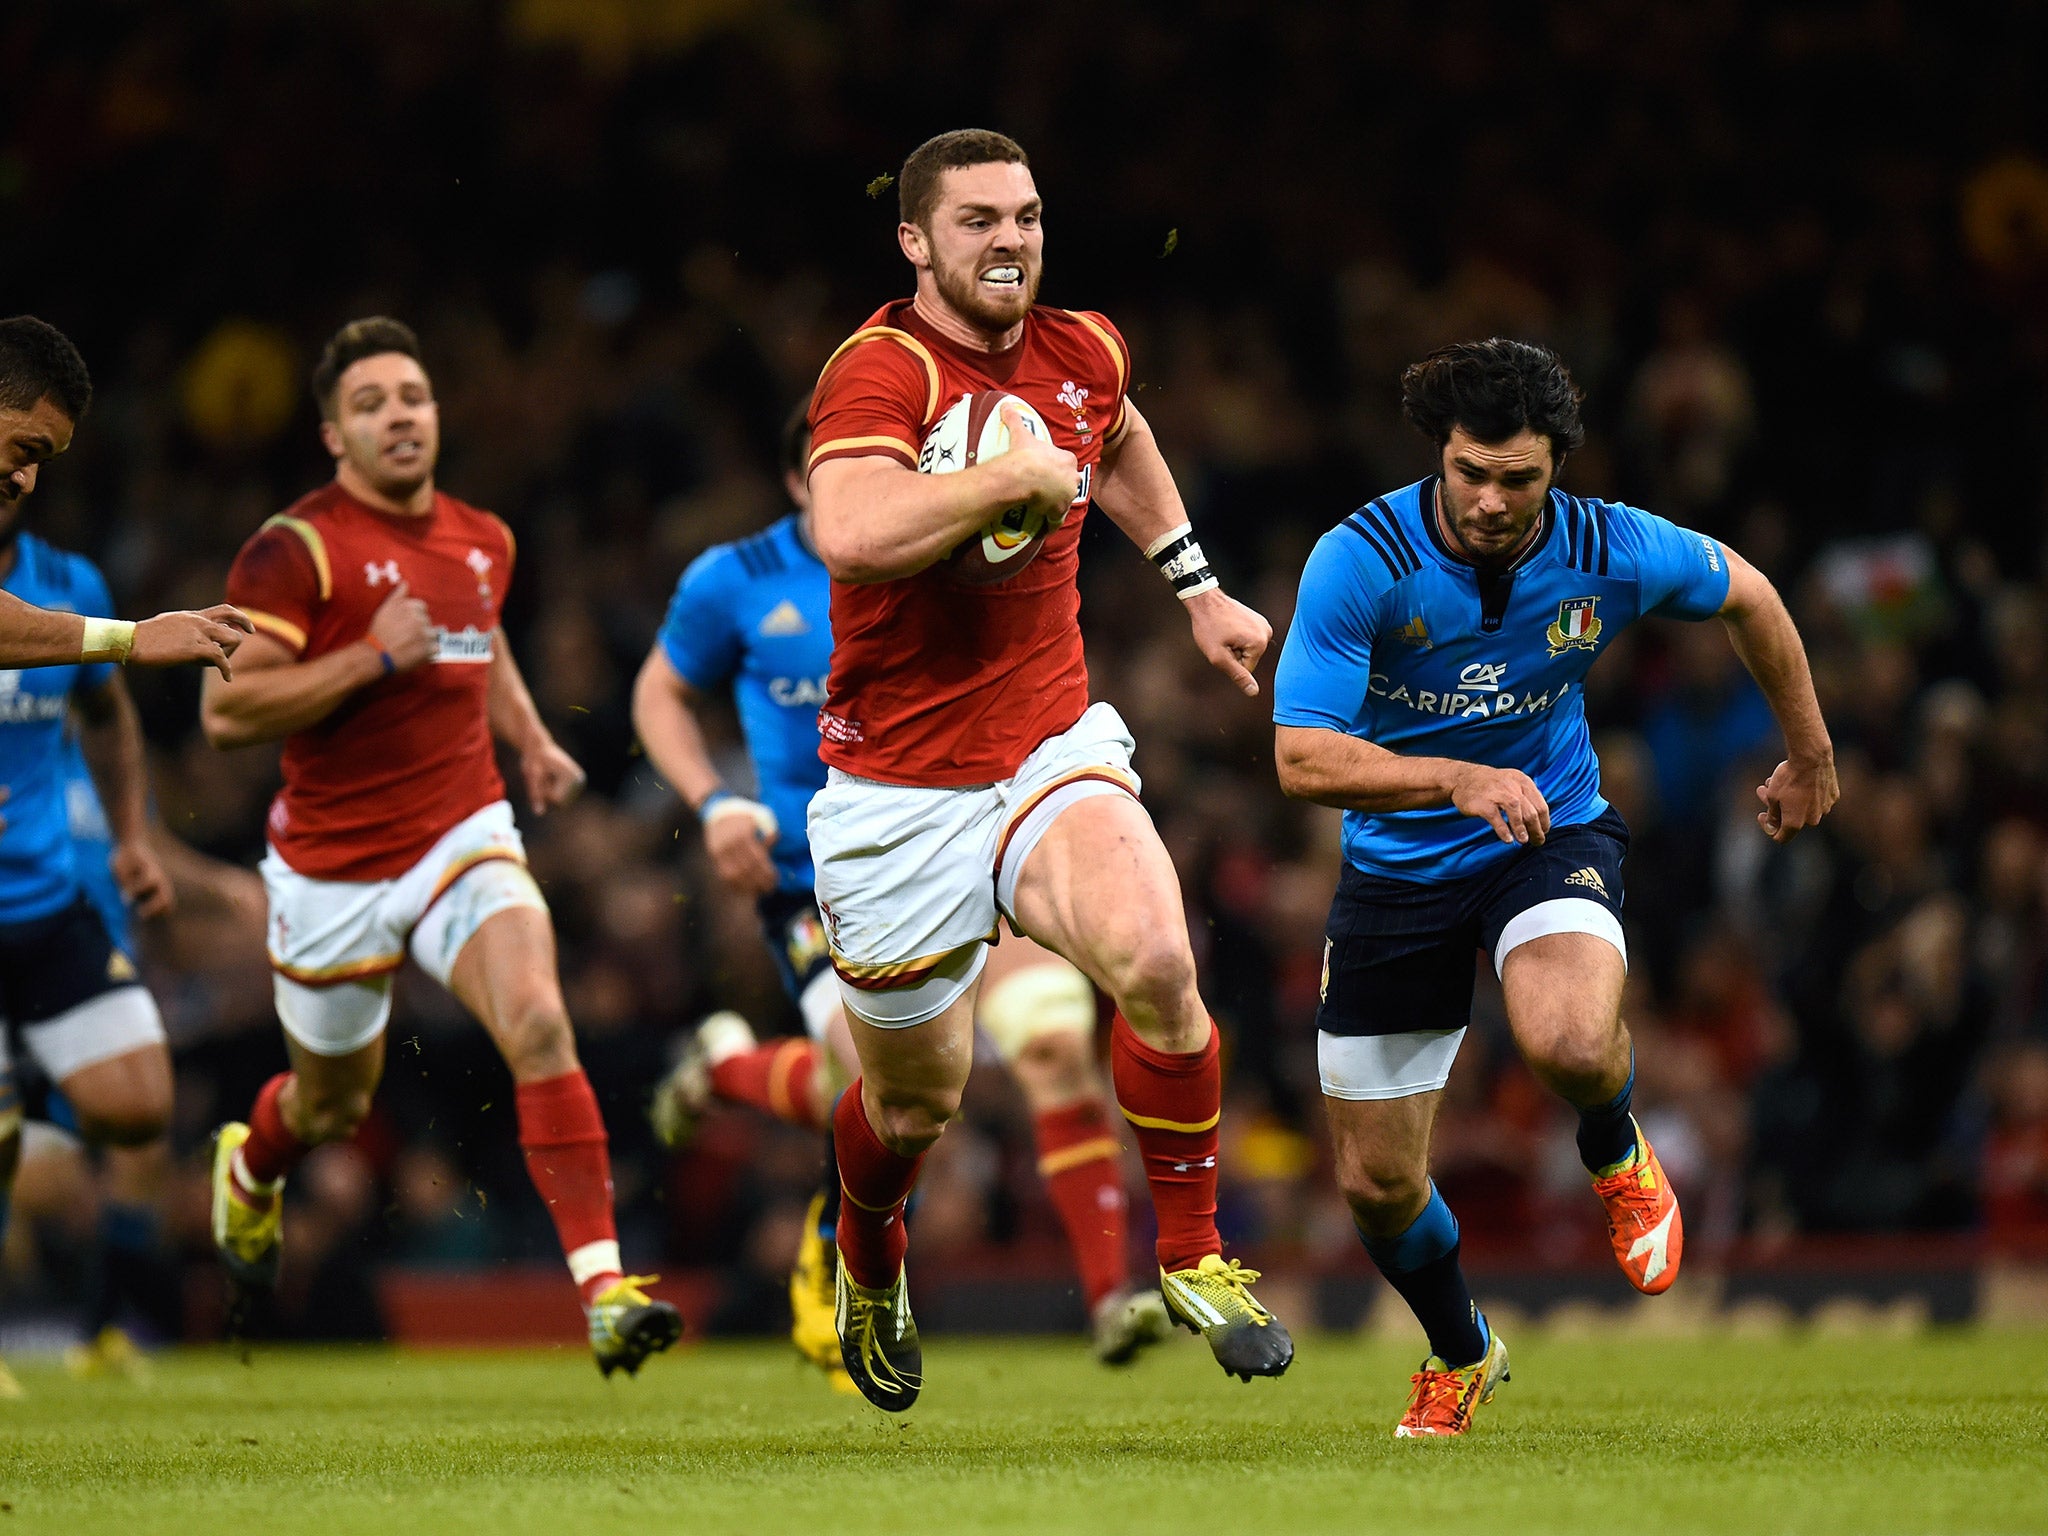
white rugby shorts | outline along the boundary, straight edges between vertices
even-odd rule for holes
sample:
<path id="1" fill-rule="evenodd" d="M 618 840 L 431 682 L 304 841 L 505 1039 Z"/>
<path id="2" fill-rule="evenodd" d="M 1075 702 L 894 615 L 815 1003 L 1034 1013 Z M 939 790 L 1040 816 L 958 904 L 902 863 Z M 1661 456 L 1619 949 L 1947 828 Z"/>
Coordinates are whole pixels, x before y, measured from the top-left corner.
<path id="1" fill-rule="evenodd" d="M 385 1027 L 391 1008 L 391 979 L 409 952 L 424 970 L 446 987 L 458 955 L 487 918 L 516 906 L 548 911 L 544 898 L 526 868 L 524 849 L 509 803 L 500 800 L 471 815 L 443 836 L 412 868 L 394 879 L 360 882 L 319 880 L 297 872 L 272 849 L 259 866 L 269 899 L 268 945 L 279 1021 L 294 1041 L 318 1055 L 345 1056 L 369 1044 Z"/>
<path id="2" fill-rule="evenodd" d="M 1100 794 L 1140 794 L 1140 781 L 1129 765 L 1135 742 L 1113 706 L 1096 702 L 1072 727 L 1035 748 L 1011 778 L 996 783 L 952 788 L 890 785 L 833 770 L 809 807 L 808 822 L 817 894 L 845 1004 L 865 1022 L 882 1027 L 908 1027 L 936 1017 L 977 980 L 1003 915 L 1013 919 L 1016 881 L 1030 853 L 1061 812 L 1079 800 Z"/>

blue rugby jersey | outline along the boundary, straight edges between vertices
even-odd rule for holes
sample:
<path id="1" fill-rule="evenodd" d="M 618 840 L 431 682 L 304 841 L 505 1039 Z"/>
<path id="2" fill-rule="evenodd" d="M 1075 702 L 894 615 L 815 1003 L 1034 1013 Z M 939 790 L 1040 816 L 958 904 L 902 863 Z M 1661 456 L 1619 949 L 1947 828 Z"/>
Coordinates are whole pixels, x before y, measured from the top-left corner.
<path id="1" fill-rule="evenodd" d="M 99 914 L 116 946 L 129 954 L 134 954 L 132 916 L 111 867 L 113 836 L 83 752 L 75 736 L 67 735 L 63 740 L 66 813 L 79 883 Z"/>
<path id="2" fill-rule="evenodd" d="M 1450 758 L 1526 772 L 1544 794 L 1555 826 L 1583 824 L 1606 810 L 1584 712 L 1583 679 L 1602 648 L 1638 617 L 1653 613 L 1700 620 L 1719 611 L 1728 591 L 1727 559 L 1716 542 L 1631 506 L 1552 493 L 1538 540 L 1512 569 L 1487 578 L 1445 544 L 1434 514 L 1437 477 L 1432 476 L 1362 507 L 1319 540 L 1303 573 L 1296 612 L 1279 661 L 1274 688 L 1275 724 L 1342 731 L 1404 755 Z M 1362 873 L 1401 880 L 1465 877 L 1514 852 L 1484 821 L 1447 807 L 1386 813 L 1345 812 L 1343 854 Z"/>
<path id="3" fill-rule="evenodd" d="M 0 670 L 0 781 L 9 791 L 0 813 L 7 825 L 0 832 L 0 923 L 19 923 L 50 915 L 77 899 L 81 886 L 74 855 L 67 795 L 66 714 L 73 691 L 103 688 L 115 671 L 111 662 Z M 91 562 L 23 532 L 16 540 L 14 566 L 0 587 L 36 606 L 94 617 L 114 617 L 115 610 L 105 581 Z"/>
<path id="4" fill-rule="evenodd" d="M 792 513 L 753 537 L 707 550 L 685 571 L 672 598 L 659 640 L 669 661 L 692 688 L 709 693 L 730 684 L 758 784 L 756 797 L 775 813 L 780 831 L 772 852 L 782 890 L 810 890 L 814 873 L 805 828 L 809 800 L 825 784 L 826 770 L 818 755 L 817 712 L 825 701 L 832 649 L 829 576 L 802 534 L 800 516 Z"/>

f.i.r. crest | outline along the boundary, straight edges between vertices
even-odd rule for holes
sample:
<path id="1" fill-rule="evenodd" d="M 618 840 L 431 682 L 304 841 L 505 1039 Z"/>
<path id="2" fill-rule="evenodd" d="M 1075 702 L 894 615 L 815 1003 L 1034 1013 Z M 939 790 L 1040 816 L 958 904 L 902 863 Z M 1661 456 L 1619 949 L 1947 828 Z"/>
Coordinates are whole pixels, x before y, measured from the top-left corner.
<path id="1" fill-rule="evenodd" d="M 1574 648 L 1596 651 L 1603 622 L 1596 616 L 1598 597 L 1585 597 L 1564 600 L 1560 605 L 1557 617 L 1546 631 L 1550 656 L 1555 658 Z"/>

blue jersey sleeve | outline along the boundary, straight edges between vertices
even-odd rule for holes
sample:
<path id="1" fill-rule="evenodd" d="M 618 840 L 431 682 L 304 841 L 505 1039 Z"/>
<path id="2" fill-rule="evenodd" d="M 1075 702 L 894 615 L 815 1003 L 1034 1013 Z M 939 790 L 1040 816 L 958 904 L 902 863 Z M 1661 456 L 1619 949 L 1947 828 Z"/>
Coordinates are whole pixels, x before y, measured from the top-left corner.
<path id="1" fill-rule="evenodd" d="M 1386 585 L 1377 562 L 1367 559 L 1363 542 L 1341 526 L 1325 534 L 1313 550 L 1303 572 L 1294 615 L 1275 674 L 1273 719 L 1277 725 L 1351 731 L 1369 691 L 1376 607 Z"/>
<path id="2" fill-rule="evenodd" d="M 77 611 L 85 617 L 112 618 L 117 616 L 111 594 L 103 576 L 91 562 L 82 557 L 72 556 L 72 582 Z M 96 691 L 106 686 L 118 669 L 115 663 L 93 663 L 79 666 L 74 691 Z"/>
<path id="3" fill-rule="evenodd" d="M 1640 595 L 1639 612 L 1693 620 L 1705 619 L 1718 613 L 1726 599 L 1730 580 L 1726 554 L 1716 541 L 1643 510 L 1612 503 L 1609 530 L 1614 550 L 1632 567 Z"/>
<path id="4" fill-rule="evenodd" d="M 734 616 L 734 598 L 744 570 L 729 548 L 717 547 L 700 556 L 684 573 L 671 600 L 660 635 L 660 643 L 668 660 L 687 683 L 701 691 L 714 691 L 729 683 L 742 659 L 742 638 Z"/>

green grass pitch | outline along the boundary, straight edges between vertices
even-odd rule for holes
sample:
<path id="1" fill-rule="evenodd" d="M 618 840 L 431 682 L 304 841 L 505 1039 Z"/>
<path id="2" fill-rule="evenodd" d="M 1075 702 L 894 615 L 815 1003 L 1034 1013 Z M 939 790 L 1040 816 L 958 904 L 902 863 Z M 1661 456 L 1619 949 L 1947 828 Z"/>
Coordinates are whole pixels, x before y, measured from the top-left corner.
<path id="1" fill-rule="evenodd" d="M 925 1400 L 901 1421 L 837 1396 L 781 1346 L 706 1346 L 652 1362 L 639 1381 L 602 1382 L 581 1352 L 479 1354 L 259 1351 L 250 1367 L 221 1352 L 163 1358 L 151 1386 L 71 1381 L 53 1368 L 19 1370 L 29 1397 L 0 1406 L 0 1534 L 348 1533 L 657 1533 L 1070 1533 L 1412 1532 L 1423 1527 L 1514 1532 L 2040 1532 L 2048 1529 L 2048 1334 L 1934 1333 L 1918 1338 L 1652 1340 L 1514 1339 L 1514 1377 L 1462 1442 L 1398 1444 L 1389 1437 L 1414 1363 L 1408 1350 L 1365 1339 L 1308 1337 L 1288 1378 L 1246 1386 L 1223 1377 L 1196 1342 L 1183 1340 L 1123 1373 L 1095 1368 L 1077 1342 L 931 1340 Z"/>

